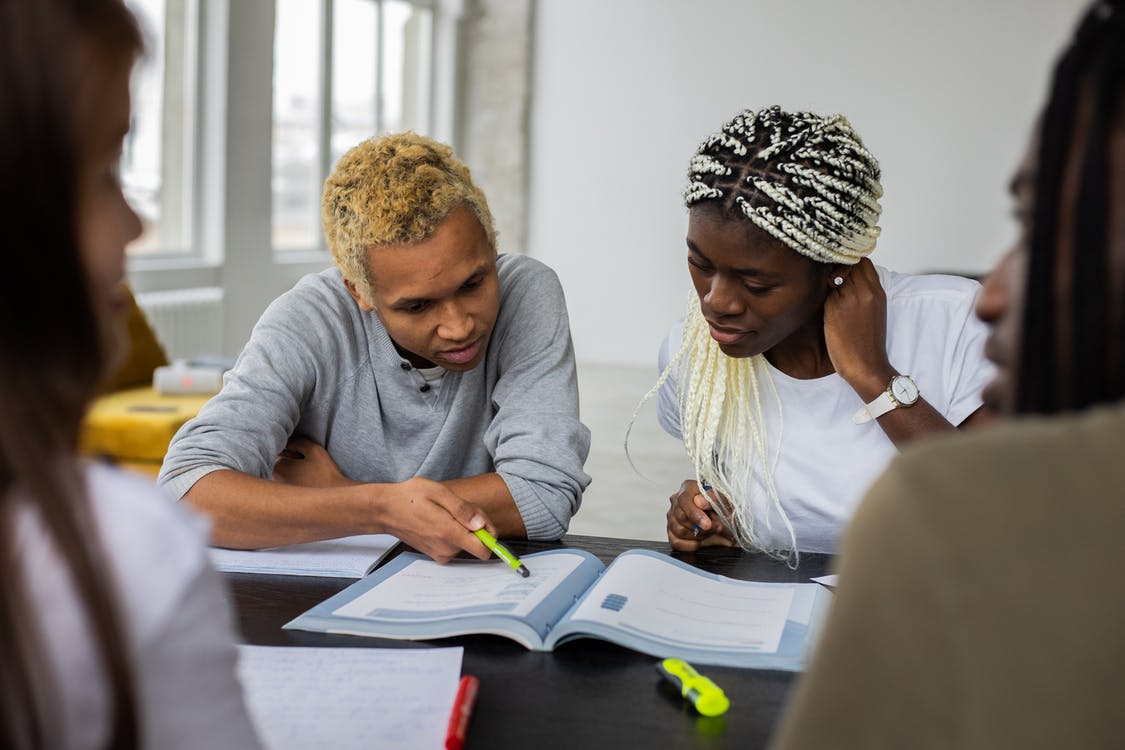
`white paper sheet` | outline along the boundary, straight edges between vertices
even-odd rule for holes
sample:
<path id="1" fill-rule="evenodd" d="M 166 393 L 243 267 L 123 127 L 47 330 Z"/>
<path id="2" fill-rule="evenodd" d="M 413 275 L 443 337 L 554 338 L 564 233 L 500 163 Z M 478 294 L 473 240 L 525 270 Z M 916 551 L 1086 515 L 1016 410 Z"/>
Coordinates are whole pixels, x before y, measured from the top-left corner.
<path id="1" fill-rule="evenodd" d="M 507 613 L 522 616 L 530 612 L 571 572 L 581 564 L 583 558 L 576 554 L 560 554 L 536 558 L 529 577 L 523 579 L 500 560 L 455 560 L 443 565 L 427 560 L 415 561 L 376 587 L 336 610 L 333 614 L 357 618 L 381 618 L 392 612 L 397 619 L 414 621 L 445 618 L 460 614 Z"/>
<path id="2" fill-rule="evenodd" d="M 838 574 L 831 574 L 823 576 L 810 578 L 813 581 L 829 587 L 834 588 L 837 586 Z"/>
<path id="3" fill-rule="evenodd" d="M 251 551 L 210 548 L 212 563 L 219 571 L 329 577 L 362 578 L 399 543 L 393 535 L 378 534 L 353 536 L 337 539 Z"/>
<path id="4" fill-rule="evenodd" d="M 794 596 L 793 588 L 756 583 L 702 579 L 695 573 L 671 567 L 649 557 L 631 556 L 618 559 L 599 581 L 572 615 L 572 619 L 598 621 L 650 636 L 669 644 L 689 645 L 703 643 L 717 648 L 763 653 L 776 653 Z"/>
<path id="5" fill-rule="evenodd" d="M 241 645 L 239 670 L 250 715 L 267 750 L 339 750 L 381 748 L 415 748 L 419 750 L 439 750 L 443 748 L 446 729 L 461 670 L 463 648 L 403 649 L 272 647 Z"/>

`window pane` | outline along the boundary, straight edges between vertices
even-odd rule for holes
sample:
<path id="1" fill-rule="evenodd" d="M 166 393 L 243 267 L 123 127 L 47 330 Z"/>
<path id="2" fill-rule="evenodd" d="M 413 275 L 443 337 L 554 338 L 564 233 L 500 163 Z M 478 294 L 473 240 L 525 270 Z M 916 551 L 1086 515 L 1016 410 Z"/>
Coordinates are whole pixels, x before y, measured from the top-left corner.
<path id="1" fill-rule="evenodd" d="M 432 11 L 415 9 L 407 0 L 277 0 L 275 38 L 272 204 L 274 250 L 310 250 L 321 246 L 319 203 L 324 178 L 342 154 L 356 144 L 381 132 L 409 129 L 425 132 L 429 129 Z M 323 7 L 331 7 L 331 66 L 327 77 L 323 67 L 326 52 L 322 47 Z M 326 77 L 331 80 L 331 107 L 326 107 L 321 97 Z"/>
<path id="2" fill-rule="evenodd" d="M 321 108 L 321 4 L 312 0 L 277 0 L 275 25 L 272 160 L 272 235 L 274 248 L 280 250 L 309 249 L 317 246 L 320 232 L 319 201 L 321 182 L 320 132 Z"/>
<path id="3" fill-rule="evenodd" d="M 347 150 L 359 142 L 376 134 L 378 129 L 376 119 L 376 76 L 377 68 L 375 39 L 378 26 L 377 5 L 371 0 L 336 0 L 334 7 L 333 84 L 332 165 Z"/>
<path id="4" fill-rule="evenodd" d="M 428 9 L 416 8 L 404 0 L 387 0 L 383 3 L 384 9 L 382 44 L 382 126 L 385 131 L 413 130 L 424 133 L 429 130 L 431 59 L 430 49 L 432 14 Z"/>
<path id="5" fill-rule="evenodd" d="M 138 17 L 145 32 L 147 53 L 135 70 L 133 85 L 133 123 L 125 144 L 121 167 L 124 191 L 145 225 L 142 236 L 129 247 L 130 255 L 191 252 L 193 161 L 192 147 L 195 125 L 194 71 L 197 8 L 195 0 L 127 0 L 128 5 Z"/>

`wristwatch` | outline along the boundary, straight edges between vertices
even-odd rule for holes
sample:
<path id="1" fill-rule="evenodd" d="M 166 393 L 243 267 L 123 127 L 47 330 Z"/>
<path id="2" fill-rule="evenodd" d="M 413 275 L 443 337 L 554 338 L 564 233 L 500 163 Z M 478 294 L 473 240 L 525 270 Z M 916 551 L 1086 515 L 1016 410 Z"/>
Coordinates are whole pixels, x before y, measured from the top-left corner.
<path id="1" fill-rule="evenodd" d="M 890 381 L 886 390 L 876 398 L 859 409 L 853 417 L 853 422 L 857 424 L 863 424 L 899 407 L 907 408 L 914 405 L 918 399 L 920 394 L 917 384 L 909 375 L 895 375 Z"/>

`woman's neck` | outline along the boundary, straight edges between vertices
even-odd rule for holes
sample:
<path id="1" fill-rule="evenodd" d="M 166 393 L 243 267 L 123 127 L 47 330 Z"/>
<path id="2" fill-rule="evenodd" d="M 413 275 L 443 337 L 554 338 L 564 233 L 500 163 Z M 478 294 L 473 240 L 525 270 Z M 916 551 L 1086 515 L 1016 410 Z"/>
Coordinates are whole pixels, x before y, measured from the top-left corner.
<path id="1" fill-rule="evenodd" d="M 818 378 L 833 374 L 835 370 L 828 352 L 824 334 L 823 315 L 814 315 L 810 320 L 764 354 L 768 362 L 778 370 L 795 379 L 805 380 Z"/>

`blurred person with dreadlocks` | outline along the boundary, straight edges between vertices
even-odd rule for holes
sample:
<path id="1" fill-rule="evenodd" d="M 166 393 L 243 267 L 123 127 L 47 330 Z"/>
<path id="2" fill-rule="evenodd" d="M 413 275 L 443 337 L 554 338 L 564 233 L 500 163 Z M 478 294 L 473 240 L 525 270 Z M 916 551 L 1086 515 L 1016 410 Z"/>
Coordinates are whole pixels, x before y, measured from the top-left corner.
<path id="1" fill-rule="evenodd" d="M 670 499 L 667 534 L 674 549 L 689 551 L 708 544 L 735 545 L 794 557 L 797 551 L 832 552 L 861 495 L 903 445 L 923 435 L 950 430 L 984 418 L 980 392 L 992 372 L 982 353 L 986 328 L 972 315 L 979 284 L 969 279 L 942 275 L 909 276 L 875 266 L 868 257 L 877 244 L 881 190 L 879 165 L 846 118 L 771 108 L 742 112 L 702 143 L 691 163 L 685 201 L 688 208 L 687 263 L 698 299 L 691 298 L 684 322 L 674 327 L 661 348 L 658 416 L 665 430 L 682 440 L 696 472 Z"/>
<path id="2" fill-rule="evenodd" d="M 952 440 L 934 440 L 903 452 L 867 494 L 841 547 L 839 591 L 817 651 L 775 738 L 777 748 L 1117 748 L 1125 735 L 1125 690 L 1120 672 L 1125 659 L 1125 605 L 1119 573 L 1125 566 L 1125 502 L 1125 193 L 1125 1 L 1093 4 L 1058 64 L 1044 113 L 1011 186 L 1020 233 L 1013 248 L 986 282 L 976 312 L 993 328 L 985 349 L 1000 371 L 984 392 L 988 405 L 1013 417 L 1006 423 Z"/>

